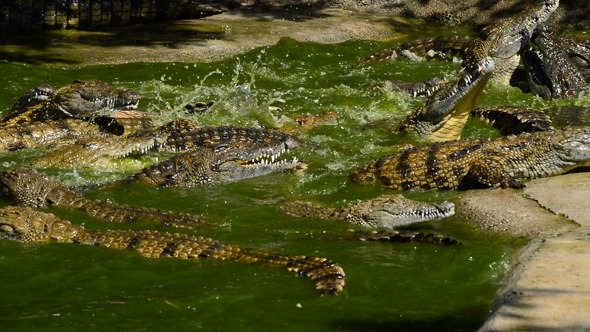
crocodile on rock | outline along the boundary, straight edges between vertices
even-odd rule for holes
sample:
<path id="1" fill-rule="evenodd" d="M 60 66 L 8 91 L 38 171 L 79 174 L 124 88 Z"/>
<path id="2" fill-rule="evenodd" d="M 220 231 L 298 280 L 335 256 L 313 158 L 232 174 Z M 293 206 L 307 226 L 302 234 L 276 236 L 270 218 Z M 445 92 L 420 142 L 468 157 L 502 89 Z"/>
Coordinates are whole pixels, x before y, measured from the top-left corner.
<path id="1" fill-rule="evenodd" d="M 295 201 L 281 206 L 281 210 L 292 216 L 329 220 L 339 220 L 348 222 L 362 226 L 372 228 L 391 228 L 424 221 L 448 217 L 454 215 L 455 207 L 453 203 L 446 201 L 433 203 L 421 202 L 408 199 L 400 195 L 382 195 L 373 199 L 356 203 L 350 203 L 343 207 L 337 208 L 323 207 L 307 202 Z"/>
<path id="2" fill-rule="evenodd" d="M 412 148 L 375 160 L 356 170 L 350 176 L 352 181 L 360 183 L 372 183 L 379 182 L 389 189 L 406 190 L 414 188 L 433 189 L 464 189 L 485 187 L 520 188 L 525 185 L 519 180 L 551 176 L 565 173 L 575 168 L 590 165 L 590 129 L 586 127 L 568 127 L 561 130 L 542 131 L 498 138 L 484 139 L 458 140 L 429 144 Z"/>
<path id="3" fill-rule="evenodd" d="M 30 0 L 3 0 L 0 4 L 0 28 L 5 29 L 96 29 L 128 25 L 149 23 L 177 19 L 199 18 L 225 12 L 231 7 L 239 6 L 239 2 L 225 1 L 221 3 L 203 3 L 199 1 L 191 0 L 113 0 L 109 1 L 103 0 L 54 0 L 50 1 Z"/>
<path id="4" fill-rule="evenodd" d="M 235 246 L 207 238 L 174 233 L 169 233 L 144 230 L 100 230 L 90 231 L 80 226 L 76 226 L 51 214 L 33 210 L 28 207 L 9 206 L 0 209 L 0 238 L 25 243 L 51 242 L 79 244 L 134 251 L 145 257 L 152 258 L 161 258 L 172 257 L 186 259 L 198 259 L 211 258 L 253 263 L 259 263 L 279 267 L 311 279 L 322 294 L 338 295 L 343 289 L 345 282 L 345 273 L 341 267 L 329 259 L 309 256 L 294 256 Z M 365 239 L 371 239 L 371 235 L 366 235 Z"/>

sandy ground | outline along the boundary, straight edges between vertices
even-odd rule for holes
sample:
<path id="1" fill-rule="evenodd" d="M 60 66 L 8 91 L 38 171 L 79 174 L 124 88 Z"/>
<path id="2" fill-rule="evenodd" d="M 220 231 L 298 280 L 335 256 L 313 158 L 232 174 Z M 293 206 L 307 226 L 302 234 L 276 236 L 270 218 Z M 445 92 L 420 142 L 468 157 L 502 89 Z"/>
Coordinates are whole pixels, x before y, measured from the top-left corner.
<path id="1" fill-rule="evenodd" d="M 499 293 L 494 311 L 480 331 L 590 331 L 590 273 L 590 181 L 590 173 L 575 173 L 566 175 L 535 180 L 527 183 L 525 191 L 501 190 L 476 191 L 465 194 L 461 202 L 461 212 L 473 217 L 476 227 L 503 234 L 532 237 L 532 241 L 521 250 L 511 270 L 505 278 L 504 286 Z"/>

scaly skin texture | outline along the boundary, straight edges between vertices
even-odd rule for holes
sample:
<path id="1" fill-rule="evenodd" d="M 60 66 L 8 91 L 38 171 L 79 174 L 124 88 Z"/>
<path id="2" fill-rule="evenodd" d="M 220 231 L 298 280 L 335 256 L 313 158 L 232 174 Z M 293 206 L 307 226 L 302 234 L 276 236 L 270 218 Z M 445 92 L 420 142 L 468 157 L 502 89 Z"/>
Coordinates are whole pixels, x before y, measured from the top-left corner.
<path id="1" fill-rule="evenodd" d="M 510 78 L 520 59 L 518 52 L 524 39 L 528 40 L 539 23 L 545 22 L 548 18 L 557 8 L 559 4 L 559 0 L 538 0 L 517 14 L 502 20 L 483 29 L 481 40 L 488 44 L 488 55 L 494 59 L 496 69 L 490 80 L 496 83 L 508 84 Z M 455 36 L 451 37 L 442 36 L 435 39 L 427 39 L 404 44 L 398 47 L 392 48 L 366 58 L 363 62 L 378 61 L 402 57 L 413 59 L 427 58 L 450 59 L 454 56 L 468 57 L 472 45 L 476 38 Z M 469 65 L 464 63 L 465 68 Z"/>
<path id="2" fill-rule="evenodd" d="M 51 89 L 46 85 L 39 86 L 26 94 L 15 104 L 11 113 L 0 119 L 0 125 L 4 127 L 18 126 L 35 121 L 40 121 L 70 118 L 83 118 L 103 116 L 109 116 L 120 110 L 132 110 L 137 108 L 140 97 L 135 91 L 116 89 L 101 81 L 95 80 L 79 80 L 57 89 Z"/>
<path id="3" fill-rule="evenodd" d="M 221 136 L 217 130 L 215 136 L 209 136 L 202 142 L 195 141 L 193 135 L 188 133 L 172 140 L 167 141 L 168 146 L 174 146 L 178 149 L 188 149 L 188 151 L 145 169 L 127 180 L 127 182 L 141 182 L 161 186 L 176 186 L 189 187 L 215 183 L 231 182 L 286 170 L 306 169 L 306 165 L 295 158 L 291 160 L 277 160 L 278 156 L 289 150 L 299 148 L 300 140 L 290 135 L 261 129 L 238 128 L 222 131 Z M 190 136 L 190 140 L 185 139 Z M 181 144 L 177 142 L 187 142 Z"/>
<path id="4" fill-rule="evenodd" d="M 322 207 L 314 204 L 298 201 L 292 202 L 281 206 L 281 210 L 292 216 L 321 219 L 326 220 L 339 220 L 353 223 L 361 226 L 373 228 L 391 228 L 424 221 L 448 217 L 454 215 L 454 204 L 450 202 L 446 201 L 435 203 L 429 203 L 410 200 L 400 195 L 383 195 L 373 199 L 356 203 L 351 203 L 339 208 Z"/>
<path id="5" fill-rule="evenodd" d="M 416 110 L 410 114 L 396 126 L 395 131 L 400 132 L 409 132 L 416 135 L 420 138 L 430 141 L 445 141 L 459 138 L 471 111 L 474 107 L 494 68 L 494 64 L 488 56 L 480 61 L 478 65 L 464 70 L 457 80 L 443 86 L 430 96 L 424 106 Z"/>
<path id="6" fill-rule="evenodd" d="M 330 260 L 323 258 L 304 256 L 294 256 L 272 253 L 255 249 L 241 248 L 236 246 L 223 243 L 207 238 L 178 234 L 150 231 L 124 230 L 113 230 L 91 231 L 79 226 L 75 226 L 66 220 L 62 220 L 51 214 L 41 212 L 25 207 L 8 206 L 0 209 L 0 238 L 26 243 L 49 242 L 70 243 L 104 247 L 116 249 L 132 250 L 145 257 L 152 258 L 161 258 L 172 257 L 186 259 L 211 258 L 263 264 L 280 267 L 311 279 L 322 294 L 338 295 L 343 289 L 345 282 L 345 274 L 342 268 Z"/>
<path id="7" fill-rule="evenodd" d="M 478 118 L 488 123 L 493 127 L 499 130 L 502 135 L 513 135 L 525 132 L 544 131 L 552 129 L 552 120 L 550 116 L 542 111 L 536 109 L 530 108 L 504 107 L 484 107 L 475 109 L 471 112 L 471 116 Z"/>
<path id="8" fill-rule="evenodd" d="M 155 221 L 171 226 L 189 228 L 197 228 L 202 226 L 206 223 L 202 218 L 188 214 L 159 210 L 151 208 L 129 206 L 105 201 L 85 199 L 80 193 L 68 188 L 54 176 L 41 173 L 33 169 L 22 168 L 0 171 L 0 186 L 5 194 L 11 197 L 16 204 L 33 207 L 66 207 L 81 210 L 96 218 L 112 222 L 122 222 Z"/>
<path id="9" fill-rule="evenodd" d="M 545 25 L 538 28 L 532 38 L 533 45 L 525 45 L 523 53 L 523 60 L 527 74 L 527 79 L 532 92 L 547 99 L 562 98 L 578 95 L 580 92 L 588 89 L 590 78 L 587 71 L 587 67 L 590 60 L 590 48 L 584 48 L 582 41 L 575 43 L 571 38 L 563 40 L 555 36 L 552 25 Z M 586 46 L 590 46 L 590 43 L 586 42 Z"/>
<path id="10" fill-rule="evenodd" d="M 41 156 L 31 160 L 29 165 L 38 168 L 60 168 L 97 169 L 104 171 L 110 170 L 114 167 L 112 163 L 113 159 L 125 157 L 132 154 L 143 154 L 161 144 L 165 141 L 165 134 L 155 131 L 138 136 L 131 136 L 125 137 L 109 135 L 107 136 L 84 136 L 71 143 L 52 150 Z"/>
<path id="11" fill-rule="evenodd" d="M 413 133 L 423 139 L 431 141 L 445 141 L 459 139 L 470 113 L 476 105 L 479 96 L 490 79 L 492 74 L 507 82 L 519 61 L 519 53 L 523 41 L 528 40 L 539 23 L 544 22 L 558 6 L 558 0 L 545 0 L 537 2 L 521 12 L 484 29 L 485 38 L 472 40 L 465 49 L 463 68 L 458 79 L 453 82 L 442 87 L 430 97 L 425 105 L 412 113 L 396 127 L 396 131 Z"/>
<path id="12" fill-rule="evenodd" d="M 95 29 L 126 25 L 147 23 L 175 19 L 197 18 L 220 13 L 227 10 L 227 6 L 216 4 L 206 4 L 191 0 L 139 0 L 131 1 L 115 0 L 109 1 L 93 0 L 79 0 L 73 1 L 59 0 L 51 1 L 29 0 L 4 0 L 0 5 L 0 28 L 12 29 Z M 225 4 L 232 4 L 229 0 Z"/>
<path id="13" fill-rule="evenodd" d="M 519 179 L 530 179 L 561 174 L 580 166 L 588 165 L 590 160 L 590 129 L 586 127 L 571 127 L 561 130 L 551 130 L 490 139 L 457 140 L 420 146 L 378 159 L 354 171 L 350 176 L 354 182 L 365 183 L 381 182 L 387 188 L 398 190 L 406 190 L 414 188 L 433 189 L 463 189 L 485 187 L 520 188 L 525 185 Z"/>
<path id="14" fill-rule="evenodd" d="M 41 149 L 56 148 L 73 144 L 81 138 L 93 137 L 98 139 L 110 136 L 101 127 L 93 123 L 76 119 L 63 119 L 61 120 L 56 120 L 36 121 L 22 124 L 18 126 L 0 127 L 0 151 L 12 151 L 24 149 Z"/>

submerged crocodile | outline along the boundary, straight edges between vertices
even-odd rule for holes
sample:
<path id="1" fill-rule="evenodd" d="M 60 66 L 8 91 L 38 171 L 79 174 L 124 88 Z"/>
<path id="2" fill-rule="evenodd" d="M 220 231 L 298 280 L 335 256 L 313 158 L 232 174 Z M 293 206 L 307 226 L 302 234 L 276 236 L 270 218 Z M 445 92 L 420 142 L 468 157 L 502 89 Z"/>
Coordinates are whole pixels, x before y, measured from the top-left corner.
<path id="1" fill-rule="evenodd" d="M 189 214 L 159 210 L 158 209 L 123 205 L 107 201 L 93 200 L 85 198 L 78 192 L 71 189 L 66 186 L 54 176 L 48 175 L 29 168 L 16 168 L 16 169 L 0 171 L 0 187 L 4 195 L 11 199 L 17 204 L 33 207 L 63 207 L 81 210 L 96 218 L 112 222 L 120 222 L 155 221 L 171 226 L 187 228 L 196 228 L 201 227 L 206 223 L 202 218 Z"/>
<path id="2" fill-rule="evenodd" d="M 175 19 L 181 19 L 198 18 L 220 13 L 225 11 L 231 6 L 238 6 L 238 2 L 226 1 L 221 4 L 208 4 L 192 0 L 114 0 L 108 1 L 104 0 L 54 0 L 50 1 L 28 0 L 3 0 L 0 4 L 0 28 L 7 29 L 94 29 L 135 24 L 140 24 Z"/>
<path id="3" fill-rule="evenodd" d="M 76 80 L 71 84 L 55 89 L 48 85 L 41 85 L 28 92 L 16 102 L 10 113 L 0 119 L 0 126 L 6 127 L 13 126 L 20 126 L 29 122 L 73 118 L 89 118 L 105 116 L 111 116 L 122 110 L 133 110 L 137 108 L 140 97 L 137 93 L 131 90 L 113 88 L 106 83 L 98 80 Z"/>
<path id="4" fill-rule="evenodd" d="M 313 218 L 327 220 L 340 220 L 350 222 L 361 226 L 373 228 L 391 228 L 424 221 L 448 217 L 454 215 L 455 207 L 453 203 L 446 201 L 434 203 L 420 202 L 408 199 L 400 195 L 383 195 L 373 199 L 356 203 L 351 203 L 339 208 L 322 207 L 311 203 L 296 201 L 281 206 L 281 210 L 292 216 L 299 217 Z"/>
<path id="5" fill-rule="evenodd" d="M 470 113 L 473 109 L 481 92 L 493 75 L 499 80 L 507 81 L 518 64 L 520 58 L 519 53 L 524 42 L 528 41 L 539 24 L 543 22 L 557 9 L 559 2 L 555 0 L 543 0 L 531 5 L 525 10 L 484 29 L 485 38 L 470 41 L 465 50 L 463 67 L 458 78 L 454 81 L 443 86 L 433 94 L 429 98 L 425 105 L 410 114 L 396 127 L 396 131 L 413 133 L 422 138 L 433 141 L 455 140 L 459 138 Z"/>
<path id="6" fill-rule="evenodd" d="M 371 162 L 353 172 L 350 176 L 353 182 L 366 183 L 381 182 L 387 189 L 406 190 L 413 188 L 434 189 L 464 189 L 484 187 L 520 188 L 524 186 L 520 179 L 530 179 L 561 174 L 581 166 L 590 165 L 590 127 L 569 127 L 561 130 L 551 130 L 490 139 L 457 140 L 430 144 L 409 149 Z"/>
<path id="7" fill-rule="evenodd" d="M 253 263 L 259 263 L 279 267 L 311 279 L 322 294 L 338 295 L 343 289 L 345 282 L 345 273 L 341 267 L 329 259 L 309 256 L 295 256 L 273 253 L 256 249 L 243 248 L 207 238 L 174 233 L 169 233 L 144 230 L 100 230 L 90 231 L 80 226 L 76 226 L 51 214 L 37 211 L 27 207 L 8 206 L 0 209 L 0 238 L 26 243 L 47 242 L 69 243 L 135 251 L 144 257 L 153 258 L 172 257 L 186 259 L 196 259 L 211 258 Z"/>

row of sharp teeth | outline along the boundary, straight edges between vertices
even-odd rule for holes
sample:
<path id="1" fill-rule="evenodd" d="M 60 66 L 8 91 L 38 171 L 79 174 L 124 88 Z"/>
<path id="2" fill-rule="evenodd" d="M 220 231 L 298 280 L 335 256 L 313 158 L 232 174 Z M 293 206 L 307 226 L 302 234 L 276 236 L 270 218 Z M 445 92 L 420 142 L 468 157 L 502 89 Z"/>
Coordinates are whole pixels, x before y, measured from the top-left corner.
<path id="1" fill-rule="evenodd" d="M 145 154 L 156 146 L 156 142 L 152 142 L 151 144 L 133 148 L 130 149 L 126 152 L 118 156 L 120 158 L 124 158 L 132 154 L 137 154 L 137 153 L 141 154 Z"/>
<path id="2" fill-rule="evenodd" d="M 295 157 L 291 160 L 285 160 L 277 161 L 277 159 L 278 155 L 272 155 L 271 157 L 270 155 L 270 160 L 265 158 L 262 156 L 249 161 L 249 164 L 253 164 L 259 166 L 265 166 L 275 164 L 297 163 L 299 160 Z"/>

